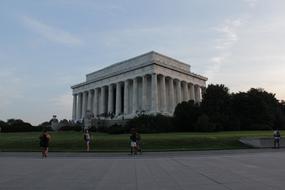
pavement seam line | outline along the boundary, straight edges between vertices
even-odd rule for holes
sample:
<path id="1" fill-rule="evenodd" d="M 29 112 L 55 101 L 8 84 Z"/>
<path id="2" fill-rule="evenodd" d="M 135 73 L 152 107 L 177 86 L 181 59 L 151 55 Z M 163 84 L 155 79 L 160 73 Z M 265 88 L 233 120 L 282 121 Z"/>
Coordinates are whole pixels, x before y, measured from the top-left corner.
<path id="1" fill-rule="evenodd" d="M 138 190 L 138 182 L 137 169 L 136 159 L 134 156 L 134 163 L 135 167 L 134 165 L 135 174 L 135 178 L 136 190 Z"/>
<path id="2" fill-rule="evenodd" d="M 227 189 L 231 190 L 231 188 L 230 188 L 224 184 L 210 177 L 205 174 L 200 172 L 186 164 L 185 164 L 182 162 L 174 158 L 172 158 L 172 160 L 181 165 L 185 167 L 189 168 L 194 171 L 198 173 L 200 175 L 219 185 L 221 185 Z"/>

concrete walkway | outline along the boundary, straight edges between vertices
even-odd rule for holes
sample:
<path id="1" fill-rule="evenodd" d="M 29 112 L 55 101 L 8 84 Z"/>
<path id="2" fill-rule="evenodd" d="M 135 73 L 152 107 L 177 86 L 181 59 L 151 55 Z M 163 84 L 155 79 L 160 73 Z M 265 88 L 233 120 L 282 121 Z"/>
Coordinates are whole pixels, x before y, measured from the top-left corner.
<path id="1" fill-rule="evenodd" d="M 45 190 L 59 189 L 64 190 L 83 189 L 112 190 L 110 189 L 133 190 L 139 189 L 156 190 L 183 190 L 195 189 L 199 190 L 210 189 L 216 189 L 220 190 L 227 189 L 260 189 L 264 190 L 269 189 L 284 189 L 285 185 L 285 165 L 283 164 L 285 159 L 285 151 L 281 149 L 279 150 L 265 149 L 267 150 L 248 150 L 226 151 L 208 151 L 186 152 L 151 153 L 135 156 L 129 156 L 123 153 L 114 153 L 108 154 L 104 153 L 92 153 L 88 154 L 80 153 L 51 153 L 49 159 L 41 159 L 38 153 L 0 153 L 0 189 L 6 190 L 15 189 L 38 189 Z"/>

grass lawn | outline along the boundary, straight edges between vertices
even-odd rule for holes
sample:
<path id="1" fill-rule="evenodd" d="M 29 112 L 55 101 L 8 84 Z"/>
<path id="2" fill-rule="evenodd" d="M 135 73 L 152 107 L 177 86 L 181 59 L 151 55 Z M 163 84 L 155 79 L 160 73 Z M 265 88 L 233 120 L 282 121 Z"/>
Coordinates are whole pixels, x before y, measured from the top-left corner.
<path id="1" fill-rule="evenodd" d="M 234 132 L 224 132 L 202 133 L 171 133 L 149 134 L 142 134 L 143 150 L 146 151 L 157 151 L 180 150 L 202 150 L 225 149 L 236 149 L 249 148 L 242 144 L 237 140 L 241 137 L 272 137 L 272 131 L 236 131 Z M 27 133 L 0 133 L 0 151 L 39 151 L 39 137 L 40 133 L 36 132 L 29 132 Z M 117 135 L 113 135 L 101 133 L 93 133 L 92 135 L 93 139 L 91 147 L 91 151 L 129 151 L 129 134 Z M 69 152 L 76 151 L 84 151 L 83 133 L 79 132 L 52 132 L 51 134 L 50 151 L 65 151 Z"/>

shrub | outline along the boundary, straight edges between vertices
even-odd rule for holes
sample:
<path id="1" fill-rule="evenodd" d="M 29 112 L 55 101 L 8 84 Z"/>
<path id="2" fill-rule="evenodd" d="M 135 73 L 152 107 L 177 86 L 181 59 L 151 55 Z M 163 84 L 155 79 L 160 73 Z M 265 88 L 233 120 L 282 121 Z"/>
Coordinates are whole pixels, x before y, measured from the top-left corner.
<path id="1" fill-rule="evenodd" d="M 33 126 L 29 123 L 23 121 L 19 119 L 8 119 L 6 123 L 2 121 L 0 122 L 1 132 L 26 132 L 37 131 L 41 131 L 42 129 L 41 127 L 37 127 Z"/>
<path id="2" fill-rule="evenodd" d="M 134 128 L 138 129 L 141 133 L 151 133 L 168 132 L 175 131 L 175 129 L 172 122 L 172 117 L 165 116 L 160 114 L 156 115 L 141 115 L 134 118 L 128 121 L 126 127 L 127 129 Z"/>
<path id="3" fill-rule="evenodd" d="M 120 134 L 129 133 L 130 130 L 129 129 L 127 126 L 117 125 L 119 124 L 115 124 L 111 126 L 106 128 L 106 132 L 110 134 Z"/>
<path id="4" fill-rule="evenodd" d="M 81 131 L 82 130 L 82 126 L 78 124 L 74 124 L 76 125 L 66 125 L 60 128 L 59 131 Z"/>
<path id="5" fill-rule="evenodd" d="M 216 130 L 216 126 L 214 124 L 210 123 L 209 118 L 206 114 L 204 114 L 200 116 L 197 121 L 196 126 L 196 131 L 203 132 L 211 132 Z"/>
<path id="6" fill-rule="evenodd" d="M 192 100 L 189 101 L 180 103 L 176 106 L 174 114 L 173 121 L 176 131 L 195 131 L 195 124 L 198 118 L 201 114 L 201 112 L 200 105 L 196 103 Z"/>

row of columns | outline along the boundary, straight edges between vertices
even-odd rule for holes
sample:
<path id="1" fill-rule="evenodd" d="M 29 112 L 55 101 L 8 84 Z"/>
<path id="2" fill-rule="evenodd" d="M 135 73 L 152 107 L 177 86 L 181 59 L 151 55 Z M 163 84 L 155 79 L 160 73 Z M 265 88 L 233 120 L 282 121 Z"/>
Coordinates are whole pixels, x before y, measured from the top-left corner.
<path id="1" fill-rule="evenodd" d="M 172 114 L 177 104 L 183 101 L 187 101 L 191 99 L 197 102 L 201 102 L 201 86 L 196 85 L 161 75 L 153 74 L 127 80 L 93 89 L 76 94 L 73 95 L 73 109 L 72 116 L 73 120 L 80 120 L 84 117 L 87 110 L 93 112 L 95 116 L 101 115 L 110 117 L 122 115 L 135 115 L 137 111 L 143 111 L 151 113 L 155 113 L 159 112 L 163 114 L 165 113 Z"/>

